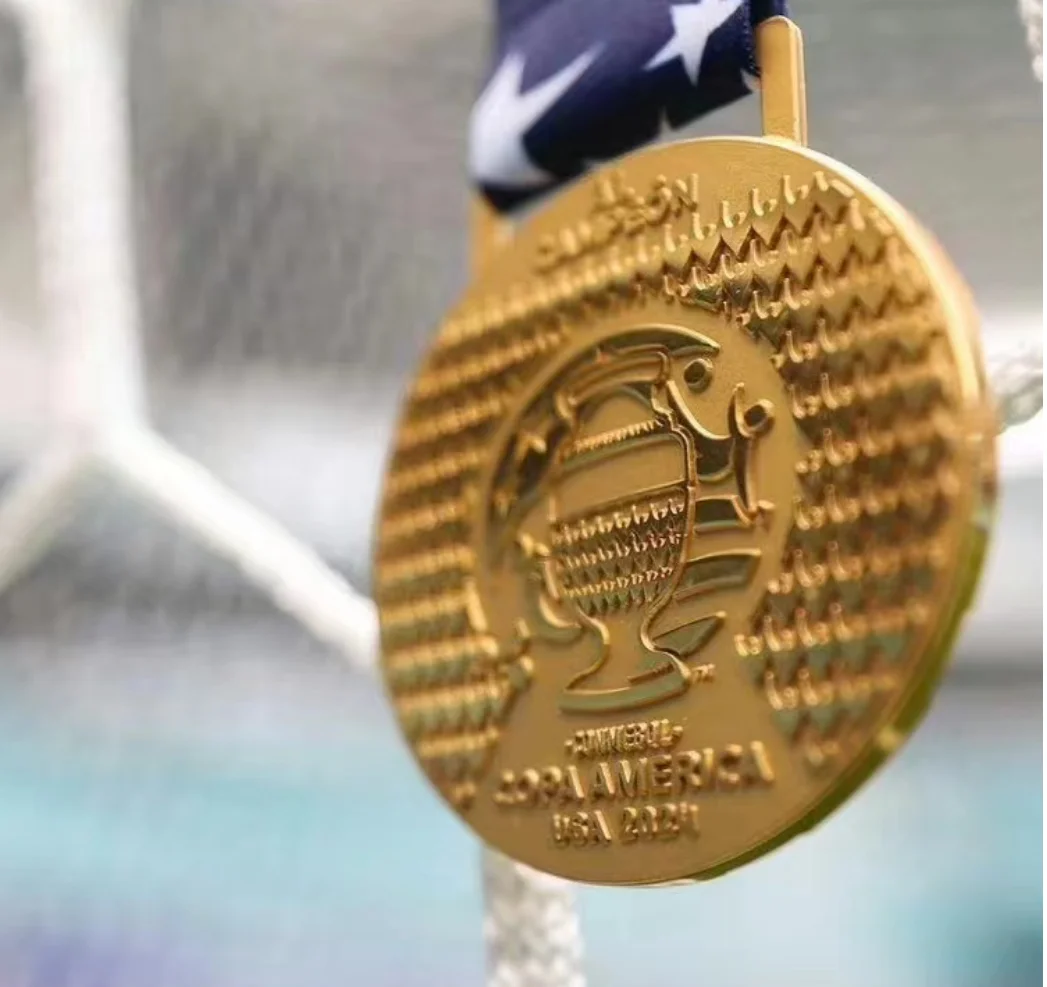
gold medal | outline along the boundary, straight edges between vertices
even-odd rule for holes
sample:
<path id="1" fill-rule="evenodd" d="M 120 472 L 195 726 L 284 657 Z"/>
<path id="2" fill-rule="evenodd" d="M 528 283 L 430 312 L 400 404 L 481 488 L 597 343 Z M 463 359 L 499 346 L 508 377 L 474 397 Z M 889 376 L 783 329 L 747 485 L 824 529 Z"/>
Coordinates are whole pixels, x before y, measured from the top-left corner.
<path id="1" fill-rule="evenodd" d="M 715 876 L 761 855 L 816 823 L 856 789 L 913 728 L 927 704 L 977 580 L 994 492 L 994 425 L 976 340 L 976 315 L 967 289 L 938 245 L 902 207 L 853 170 L 806 148 L 799 30 L 778 17 L 759 28 L 765 137 L 698 140 L 642 150 L 579 182 L 506 238 L 492 224 L 474 283 L 444 322 L 407 399 L 385 484 L 375 570 L 386 683 L 402 729 L 427 777 L 481 838 L 512 858 L 565 878 L 605 884 L 651 884 Z"/>

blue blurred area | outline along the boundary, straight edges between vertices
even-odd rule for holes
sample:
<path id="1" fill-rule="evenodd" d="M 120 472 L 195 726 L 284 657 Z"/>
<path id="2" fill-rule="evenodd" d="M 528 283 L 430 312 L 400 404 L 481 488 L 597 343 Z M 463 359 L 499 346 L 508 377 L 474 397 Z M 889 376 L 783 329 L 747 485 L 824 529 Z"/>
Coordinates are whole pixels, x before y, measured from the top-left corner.
<path id="1" fill-rule="evenodd" d="M 0 716 L 0 987 L 237 987 L 471 984 L 482 983 L 481 916 L 476 844 L 420 781 L 377 703 L 364 702 L 338 742 L 211 755 L 148 743 L 129 746 L 32 722 L 8 708 Z M 668 890 L 581 890 L 591 983 L 612 987 L 647 983 L 653 972 L 690 984 L 748 987 L 759 982 L 852 987 L 1020 987 L 1042 983 L 1042 820 L 1039 697 L 1028 690 L 953 689 L 947 691 L 911 745 L 863 793 L 814 833 L 740 872 L 709 884 Z"/>

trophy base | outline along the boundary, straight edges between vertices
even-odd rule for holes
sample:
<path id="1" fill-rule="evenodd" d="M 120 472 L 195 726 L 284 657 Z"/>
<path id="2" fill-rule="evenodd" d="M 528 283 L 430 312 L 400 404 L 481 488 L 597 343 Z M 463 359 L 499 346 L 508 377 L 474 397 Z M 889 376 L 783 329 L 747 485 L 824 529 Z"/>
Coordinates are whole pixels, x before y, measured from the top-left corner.
<path id="1" fill-rule="evenodd" d="M 691 681 L 691 671 L 686 664 L 673 656 L 665 656 L 665 663 L 628 679 L 628 685 L 607 689 L 568 689 L 563 692 L 558 704 L 561 712 L 581 714 L 603 714 L 629 711 L 676 697 L 687 691 Z"/>

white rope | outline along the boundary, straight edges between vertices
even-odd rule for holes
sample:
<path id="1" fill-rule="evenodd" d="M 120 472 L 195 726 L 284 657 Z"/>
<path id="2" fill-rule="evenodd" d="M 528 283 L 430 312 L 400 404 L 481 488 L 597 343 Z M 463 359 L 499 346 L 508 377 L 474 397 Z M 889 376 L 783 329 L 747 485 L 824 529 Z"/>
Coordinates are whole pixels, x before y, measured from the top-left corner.
<path id="1" fill-rule="evenodd" d="M 1000 431 L 1024 423 L 1039 413 L 1043 405 L 1043 348 L 1042 339 L 1025 341 L 988 351 L 986 358 L 990 386 L 995 398 Z"/>
<path id="2" fill-rule="evenodd" d="M 1019 14 L 1025 27 L 1028 45 L 1033 56 L 1033 71 L 1038 81 L 1043 82 L 1043 44 L 1042 31 L 1043 13 L 1042 0 L 1018 0 Z"/>
<path id="3" fill-rule="evenodd" d="M 110 432 L 100 449 L 100 464 L 126 487 L 213 553 L 232 562 L 250 584 L 262 590 L 274 604 L 359 669 L 373 668 L 377 634 L 377 620 L 373 603 L 351 588 L 347 581 L 322 560 L 317 553 L 262 512 L 224 486 L 201 465 L 179 452 L 146 428 L 131 426 Z"/>
<path id="4" fill-rule="evenodd" d="M 83 451 L 73 443 L 55 442 L 40 453 L 3 487 L 0 499 L 0 593 L 12 584 L 49 546 L 56 532 L 74 509 L 80 497 L 80 492 L 90 476 L 91 466 Z"/>
<path id="5" fill-rule="evenodd" d="M 249 581 L 322 640 L 353 661 L 374 652 L 374 609 L 309 548 L 224 486 L 204 468 L 173 449 L 149 427 L 145 407 L 131 221 L 125 56 L 128 0 L 16 0 L 25 36 L 30 85 L 36 218 L 44 263 L 40 270 L 44 315 L 42 330 L 49 368 L 51 432 L 42 451 L 0 494 L 0 593 L 47 550 L 89 480 L 107 479 L 129 489 L 215 553 L 232 561 Z"/>
<path id="6" fill-rule="evenodd" d="M 583 942 L 573 892 L 567 883 L 532 870 L 507 858 L 490 848 L 484 848 L 482 861 L 486 910 L 484 932 L 487 949 L 487 987 L 585 987 L 583 964 Z"/>
<path id="7" fill-rule="evenodd" d="M 143 381 L 131 213 L 130 140 L 127 126 L 125 44 L 128 0 L 22 0 L 32 126 L 33 185 L 40 256 L 47 259 L 39 268 L 46 354 L 51 368 L 49 398 L 58 425 L 84 432 L 119 419 L 140 418 L 143 412 Z"/>

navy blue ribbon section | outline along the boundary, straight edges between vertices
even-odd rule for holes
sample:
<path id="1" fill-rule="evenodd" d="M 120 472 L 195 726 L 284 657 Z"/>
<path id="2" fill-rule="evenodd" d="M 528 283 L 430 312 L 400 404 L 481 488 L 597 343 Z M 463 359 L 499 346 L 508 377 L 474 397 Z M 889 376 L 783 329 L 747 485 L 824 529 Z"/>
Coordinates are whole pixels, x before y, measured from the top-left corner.
<path id="1" fill-rule="evenodd" d="M 604 163 L 748 94 L 758 73 L 753 29 L 764 19 L 787 12 L 783 0 L 497 0 L 495 55 L 491 71 L 474 109 L 471 126 L 470 167 L 473 180 L 498 210 L 508 211 Z"/>

